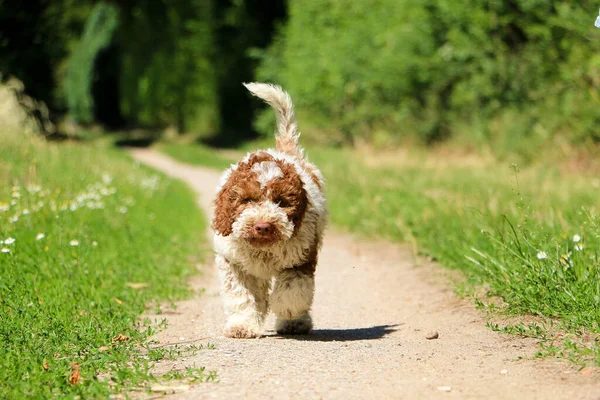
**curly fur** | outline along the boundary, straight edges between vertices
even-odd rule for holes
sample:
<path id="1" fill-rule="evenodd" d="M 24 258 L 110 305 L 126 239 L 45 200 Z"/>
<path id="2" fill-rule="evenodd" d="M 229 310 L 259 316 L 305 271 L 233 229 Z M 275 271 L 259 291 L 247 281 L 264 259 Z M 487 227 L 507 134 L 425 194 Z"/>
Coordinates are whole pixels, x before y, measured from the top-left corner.
<path id="1" fill-rule="evenodd" d="M 214 232 L 214 247 L 222 284 L 221 296 L 228 319 L 224 332 L 227 337 L 242 338 L 259 337 L 262 333 L 264 320 L 270 308 L 277 316 L 276 330 L 282 334 L 294 334 L 307 333 L 312 327 L 310 312 L 314 294 L 314 274 L 327 216 L 323 177 L 318 169 L 305 158 L 303 149 L 298 144 L 299 134 L 294 116 L 291 98 L 279 86 L 257 83 L 244 84 L 254 95 L 264 100 L 274 108 L 277 114 L 276 148 L 252 152 L 223 173 L 214 203 L 215 209 L 212 225 Z M 270 227 L 267 233 L 256 228 L 259 224 L 266 224 Z"/>

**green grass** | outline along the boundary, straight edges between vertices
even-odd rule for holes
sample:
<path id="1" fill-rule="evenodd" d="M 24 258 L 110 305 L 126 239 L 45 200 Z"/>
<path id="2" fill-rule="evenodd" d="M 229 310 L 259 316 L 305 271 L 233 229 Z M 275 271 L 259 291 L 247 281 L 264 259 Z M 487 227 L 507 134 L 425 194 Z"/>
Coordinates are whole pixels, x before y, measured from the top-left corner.
<path id="1" fill-rule="evenodd" d="M 165 357 L 167 352 L 147 349 L 147 338 L 159 327 L 152 321 L 139 322 L 138 318 L 148 305 L 161 300 L 176 300 L 190 295 L 185 281 L 195 270 L 195 263 L 202 255 L 199 245 L 204 239 L 205 221 L 197 207 L 194 194 L 181 183 L 137 165 L 123 153 L 105 146 L 42 143 L 0 131 L 0 241 L 0 351 L 0 398 L 43 398 L 56 397 L 107 398 L 110 393 L 141 387 L 154 378 L 149 373 L 150 363 Z M 70 381 L 75 362 L 79 365 L 81 380 L 74 385 Z M 120 334 L 129 340 L 114 341 Z"/>
<path id="2" fill-rule="evenodd" d="M 219 169 L 226 169 L 232 162 L 218 153 L 218 151 L 202 146 L 198 146 L 191 144 L 163 143 L 159 147 L 160 150 L 170 156 L 184 162 L 192 164 L 200 163 L 203 165 Z"/>
<path id="3" fill-rule="evenodd" d="M 462 271 L 467 279 L 466 289 L 477 298 L 478 303 L 512 314 L 541 316 L 537 323 L 544 327 L 545 335 L 540 340 L 546 348 L 574 349 L 573 343 L 579 343 L 580 360 L 593 359 L 600 365 L 600 348 L 588 336 L 600 334 L 600 224 L 597 201 L 600 183 L 597 178 L 574 173 L 566 173 L 555 164 L 549 163 L 529 166 L 521 171 L 518 167 L 484 160 L 469 160 L 464 157 L 415 151 L 385 154 L 319 148 L 308 150 L 309 157 L 322 169 L 327 181 L 327 193 L 332 222 L 338 227 L 364 235 L 414 243 L 421 254 L 431 256 L 445 266 Z M 185 149 L 187 162 L 203 163 L 202 157 L 192 157 L 194 151 L 207 152 L 194 146 Z M 563 331 L 559 336 L 553 336 L 556 327 Z M 170 154 L 178 156 L 172 147 Z"/>

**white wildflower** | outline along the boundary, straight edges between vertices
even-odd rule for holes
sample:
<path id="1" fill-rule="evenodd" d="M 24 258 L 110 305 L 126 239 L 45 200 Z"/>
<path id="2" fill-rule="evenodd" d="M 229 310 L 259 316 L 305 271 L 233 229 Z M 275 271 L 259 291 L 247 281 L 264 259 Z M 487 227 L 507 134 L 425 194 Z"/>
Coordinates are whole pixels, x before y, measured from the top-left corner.
<path id="1" fill-rule="evenodd" d="M 579 243 L 575 244 L 574 248 L 576 251 L 580 251 L 583 250 L 584 246 L 583 243 Z"/>
<path id="2" fill-rule="evenodd" d="M 22 215 L 26 215 L 30 214 L 30 210 L 28 209 L 23 209 L 22 214 Z"/>
<path id="3" fill-rule="evenodd" d="M 9 205 L 5 203 L 1 203 L 0 201 L 0 212 L 4 212 L 9 210 Z"/>
<path id="4" fill-rule="evenodd" d="M 41 187 L 38 185 L 31 185 L 27 187 L 27 190 L 31 193 L 37 193 L 41 191 Z"/>
<path id="5" fill-rule="evenodd" d="M 44 238 L 45 236 L 45 234 L 43 233 L 38 233 L 36 236 L 36 240 L 40 240 Z"/>
<path id="6" fill-rule="evenodd" d="M 74 239 L 70 241 L 70 246 L 77 246 L 79 245 L 79 241 Z"/>
<path id="7" fill-rule="evenodd" d="M 93 247 L 95 247 L 99 244 L 95 241 L 93 241 L 92 244 Z"/>
<path id="8" fill-rule="evenodd" d="M 21 197 L 20 192 L 16 191 L 13 191 L 12 194 L 12 198 L 16 199 Z"/>
<path id="9" fill-rule="evenodd" d="M 10 218 L 9 217 L 9 222 L 11 223 L 15 223 L 19 220 L 19 216 L 17 215 L 14 216 Z"/>
<path id="10" fill-rule="evenodd" d="M 123 207 L 125 206 L 119 208 L 119 212 L 123 214 L 127 213 L 128 210 L 127 207 Z"/>
<path id="11" fill-rule="evenodd" d="M 11 250 L 5 247 L 3 247 L 0 251 L 3 253 L 9 253 L 10 251 Z"/>
<path id="12" fill-rule="evenodd" d="M 107 185 L 111 183 L 113 179 L 109 174 L 104 173 L 102 176 L 102 179 L 103 183 Z"/>
<path id="13" fill-rule="evenodd" d="M 580 235 L 576 234 L 575 234 L 572 239 L 573 241 L 573 242 L 577 243 L 581 241 L 581 239 Z"/>
<path id="14" fill-rule="evenodd" d="M 537 258 L 541 260 L 542 259 L 546 259 L 547 257 L 547 253 L 543 251 L 538 251 L 537 256 Z"/>
<path id="15" fill-rule="evenodd" d="M 11 237 L 8 238 L 4 240 L 4 244 L 9 245 L 15 242 L 15 239 Z"/>

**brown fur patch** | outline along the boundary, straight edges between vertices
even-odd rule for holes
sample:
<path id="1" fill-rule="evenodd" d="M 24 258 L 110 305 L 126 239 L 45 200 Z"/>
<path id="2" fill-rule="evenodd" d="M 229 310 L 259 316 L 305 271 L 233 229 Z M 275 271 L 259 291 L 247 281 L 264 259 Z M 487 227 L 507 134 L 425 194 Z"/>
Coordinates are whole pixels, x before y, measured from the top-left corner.
<path id="1" fill-rule="evenodd" d="M 275 159 L 272 155 L 264 151 L 262 151 L 251 154 L 247 163 L 248 167 L 251 168 L 254 164 L 267 161 L 274 161 Z"/>
<path id="2" fill-rule="evenodd" d="M 261 193 L 260 186 L 256 178 L 256 174 L 245 164 L 240 163 L 237 170 L 233 171 L 227 181 L 218 194 L 214 202 L 215 206 L 214 215 L 212 226 L 215 231 L 224 236 L 229 236 L 232 232 L 232 226 L 235 221 L 244 210 L 249 201 L 260 199 Z"/>
<path id="3" fill-rule="evenodd" d="M 289 155 L 295 156 L 298 154 L 297 147 L 297 139 L 289 136 L 282 135 L 278 135 L 276 138 L 276 149 L 280 151 Z"/>
<path id="4" fill-rule="evenodd" d="M 268 199 L 279 204 L 286 214 L 288 218 L 294 225 L 294 235 L 300 227 L 308 205 L 308 199 L 303 183 L 293 165 L 280 160 L 276 160 L 273 156 L 265 152 L 258 152 L 250 155 L 248 162 L 239 162 L 236 170 L 232 171 L 227 182 L 223 185 L 214 202 L 215 210 L 212 226 L 215 231 L 224 236 L 230 235 L 233 229 L 232 225 L 245 209 L 249 203 L 262 201 Z M 284 176 L 268 182 L 265 188 L 261 189 L 256 172 L 252 171 L 253 164 L 274 160 L 282 171 Z"/>
<path id="5" fill-rule="evenodd" d="M 306 261 L 298 266 L 294 266 L 294 270 L 298 271 L 300 273 L 311 276 L 314 276 L 316 268 L 318 261 L 318 251 L 320 243 L 320 239 L 315 237 L 315 243 L 310 247 Z"/>
<path id="6" fill-rule="evenodd" d="M 311 178 L 318 188 L 322 190 L 322 183 L 319 178 L 315 172 L 316 171 L 316 167 L 309 163 L 305 162 L 302 163 L 302 164 L 306 171 L 310 174 Z"/>
<path id="7" fill-rule="evenodd" d="M 293 165 L 277 159 L 277 163 L 283 173 L 284 177 L 272 181 L 267 184 L 265 189 L 269 196 L 269 199 L 280 206 L 294 225 L 294 234 L 298 231 L 301 225 L 305 213 L 308 206 L 308 198 L 303 183 L 300 178 Z"/>

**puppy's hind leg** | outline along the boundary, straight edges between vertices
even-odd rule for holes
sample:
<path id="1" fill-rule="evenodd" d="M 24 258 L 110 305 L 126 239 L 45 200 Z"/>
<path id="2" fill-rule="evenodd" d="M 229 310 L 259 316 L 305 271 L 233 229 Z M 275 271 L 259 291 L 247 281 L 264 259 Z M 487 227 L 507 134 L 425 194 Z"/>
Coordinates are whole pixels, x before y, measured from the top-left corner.
<path id="1" fill-rule="evenodd" d="M 314 273 L 300 269 L 293 268 L 282 271 L 276 278 L 270 300 L 271 304 L 271 308 L 277 317 L 275 329 L 278 334 L 288 335 L 291 334 L 307 334 L 312 328 L 312 319 L 309 312 L 313 301 L 315 284 L 314 283 Z"/>
<path id="2" fill-rule="evenodd" d="M 268 297 L 269 281 L 245 273 L 239 268 L 229 263 L 224 257 L 217 255 L 216 260 L 221 280 L 221 295 L 226 313 L 228 317 L 224 332 L 225 337 L 238 338 L 256 338 L 262 336 L 262 328 L 268 309 Z"/>

